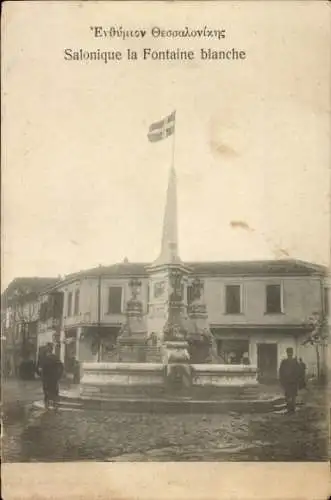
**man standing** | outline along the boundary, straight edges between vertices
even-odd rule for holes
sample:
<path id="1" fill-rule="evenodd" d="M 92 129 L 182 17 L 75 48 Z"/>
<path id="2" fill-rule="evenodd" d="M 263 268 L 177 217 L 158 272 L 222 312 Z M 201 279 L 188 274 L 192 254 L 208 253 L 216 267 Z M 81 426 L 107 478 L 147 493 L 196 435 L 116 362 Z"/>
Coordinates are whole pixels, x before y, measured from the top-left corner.
<path id="1" fill-rule="evenodd" d="M 293 358 L 293 349 L 288 347 L 286 351 L 287 355 L 287 359 L 282 360 L 279 371 L 279 377 L 280 383 L 284 391 L 288 413 L 294 413 L 296 406 L 296 400 L 298 389 L 299 382 L 300 378 L 300 368 L 297 360 Z"/>
<path id="2" fill-rule="evenodd" d="M 246 365 L 250 365 L 249 353 L 247 352 L 245 352 L 242 357 L 241 362 L 242 364 Z"/>
<path id="3" fill-rule="evenodd" d="M 54 409 L 58 408 L 59 392 L 59 381 L 63 373 L 63 365 L 61 361 L 53 353 L 53 348 L 52 344 L 48 344 L 45 354 L 39 364 L 39 373 L 41 377 L 44 395 L 45 408 L 48 409 L 52 401 Z"/>

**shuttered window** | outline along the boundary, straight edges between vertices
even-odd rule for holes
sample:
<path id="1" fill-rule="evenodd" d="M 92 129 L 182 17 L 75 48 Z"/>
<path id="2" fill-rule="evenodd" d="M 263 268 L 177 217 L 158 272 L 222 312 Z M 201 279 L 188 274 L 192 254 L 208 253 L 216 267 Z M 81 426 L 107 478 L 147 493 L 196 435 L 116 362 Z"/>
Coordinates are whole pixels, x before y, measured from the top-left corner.
<path id="1" fill-rule="evenodd" d="M 78 315 L 79 314 L 80 296 L 80 290 L 78 289 L 77 288 L 75 292 L 74 307 L 74 315 Z"/>
<path id="2" fill-rule="evenodd" d="M 67 311 L 67 315 L 68 317 L 72 315 L 72 294 L 73 296 L 72 292 L 69 292 L 68 295 Z"/>
<path id="3" fill-rule="evenodd" d="M 281 313 L 282 311 L 281 287 L 281 286 L 277 284 L 273 284 L 271 285 L 267 285 L 266 288 L 266 313 L 271 314 Z"/>
<path id="4" fill-rule="evenodd" d="M 194 296 L 193 292 L 194 290 L 192 285 L 189 285 L 187 288 L 187 304 L 189 305 L 193 302 Z"/>
<path id="5" fill-rule="evenodd" d="M 324 290 L 324 313 L 327 315 L 329 315 L 329 288 L 325 287 Z"/>
<path id="6" fill-rule="evenodd" d="M 116 286 L 112 286 L 114 287 L 109 287 L 108 304 L 108 313 L 111 314 L 120 314 L 122 311 L 122 287 Z"/>
<path id="7" fill-rule="evenodd" d="M 226 314 L 239 314 L 242 312 L 241 303 L 241 289 L 240 285 L 227 285 L 226 288 L 226 301 L 225 308 Z"/>

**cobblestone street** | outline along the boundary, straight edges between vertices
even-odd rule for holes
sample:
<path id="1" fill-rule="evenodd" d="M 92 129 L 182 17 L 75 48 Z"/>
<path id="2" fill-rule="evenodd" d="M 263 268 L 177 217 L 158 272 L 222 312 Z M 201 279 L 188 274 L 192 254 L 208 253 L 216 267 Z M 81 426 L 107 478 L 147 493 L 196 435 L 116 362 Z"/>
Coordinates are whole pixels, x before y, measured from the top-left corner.
<path id="1" fill-rule="evenodd" d="M 300 405 L 295 415 L 285 415 L 283 411 L 277 413 L 248 415 L 231 412 L 219 415 L 179 414 L 170 415 L 154 414 L 126 414 L 87 410 L 62 410 L 58 412 L 31 409 L 16 417 L 7 419 L 3 439 L 3 457 L 6 462 L 57 461 L 95 460 L 106 461 L 284 461 L 306 460 L 315 461 L 327 459 L 328 428 L 326 415 L 324 391 L 310 389 L 306 395 L 304 404 Z M 29 396 L 33 397 L 39 389 L 37 384 Z"/>

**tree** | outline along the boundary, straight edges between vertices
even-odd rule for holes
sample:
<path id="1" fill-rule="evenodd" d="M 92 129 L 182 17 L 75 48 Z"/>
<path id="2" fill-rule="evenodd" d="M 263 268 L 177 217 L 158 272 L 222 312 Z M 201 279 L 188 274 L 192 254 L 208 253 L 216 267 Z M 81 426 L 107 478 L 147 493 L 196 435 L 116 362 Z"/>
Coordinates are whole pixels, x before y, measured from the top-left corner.
<path id="1" fill-rule="evenodd" d="M 321 370 L 321 349 L 326 343 L 328 339 L 329 333 L 328 319 L 325 313 L 318 312 L 314 312 L 308 319 L 306 325 L 309 330 L 309 335 L 302 343 L 302 345 L 310 345 L 315 347 L 316 357 L 317 375 L 317 379 L 320 383 L 324 376 L 323 370 Z"/>

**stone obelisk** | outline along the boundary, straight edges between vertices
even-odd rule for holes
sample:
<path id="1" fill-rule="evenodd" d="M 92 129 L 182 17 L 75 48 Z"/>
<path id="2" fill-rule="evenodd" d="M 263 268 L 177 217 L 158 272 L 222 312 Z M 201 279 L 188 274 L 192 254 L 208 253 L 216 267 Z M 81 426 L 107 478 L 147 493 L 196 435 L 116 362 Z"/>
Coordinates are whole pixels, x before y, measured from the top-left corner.
<path id="1" fill-rule="evenodd" d="M 187 313 L 184 298 L 185 283 L 190 272 L 189 268 L 183 264 L 179 256 L 178 247 L 177 189 L 176 174 L 173 165 L 170 169 L 163 224 L 161 248 L 159 256 L 152 265 L 148 267 L 149 275 L 149 287 L 150 291 L 148 321 L 148 336 L 154 338 L 156 342 L 162 349 L 164 361 L 169 361 L 171 357 L 182 359 L 188 356 L 187 347 Z"/>

